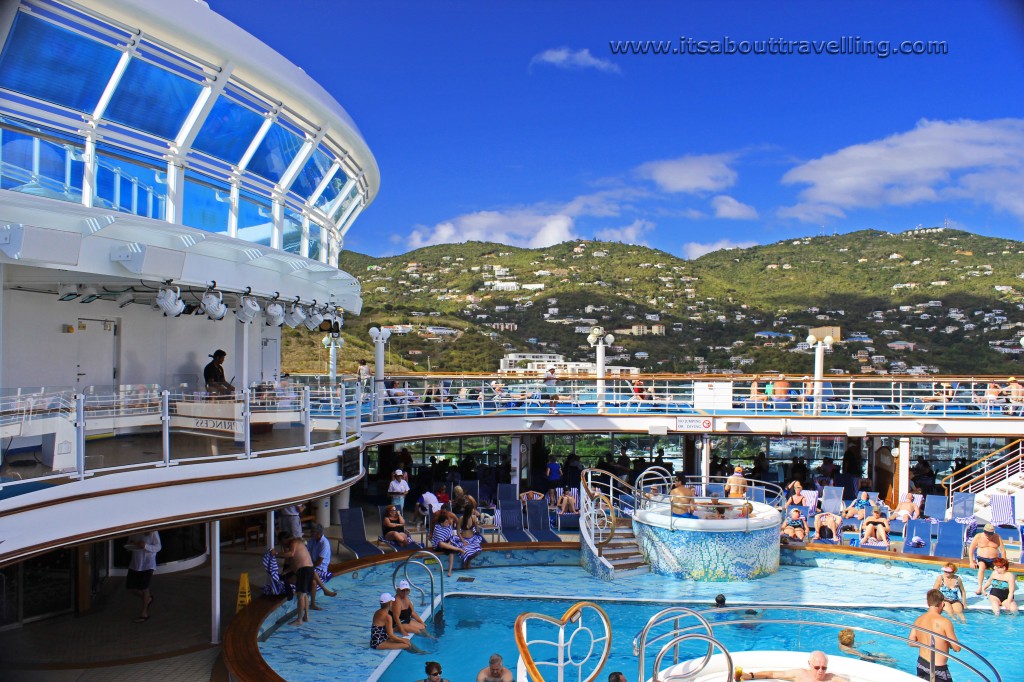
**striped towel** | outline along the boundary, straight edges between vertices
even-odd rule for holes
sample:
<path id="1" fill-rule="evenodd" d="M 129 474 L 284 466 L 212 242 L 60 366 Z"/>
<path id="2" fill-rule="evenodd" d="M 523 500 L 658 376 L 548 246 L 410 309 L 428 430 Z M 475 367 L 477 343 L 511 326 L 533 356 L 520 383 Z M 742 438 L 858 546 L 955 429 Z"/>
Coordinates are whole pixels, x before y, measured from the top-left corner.
<path id="1" fill-rule="evenodd" d="M 990 499 L 990 503 L 992 514 L 992 523 L 996 525 L 1015 525 L 1015 515 L 1014 500 L 1012 496 L 1000 494 L 993 494 Z"/>

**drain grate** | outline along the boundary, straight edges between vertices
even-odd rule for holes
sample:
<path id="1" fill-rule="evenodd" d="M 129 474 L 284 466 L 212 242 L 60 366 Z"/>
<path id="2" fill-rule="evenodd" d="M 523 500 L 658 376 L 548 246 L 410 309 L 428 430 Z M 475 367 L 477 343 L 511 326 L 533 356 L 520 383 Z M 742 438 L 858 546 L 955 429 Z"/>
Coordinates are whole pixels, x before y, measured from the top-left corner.
<path id="1" fill-rule="evenodd" d="M 459 577 L 456 582 L 465 583 L 471 583 L 475 581 L 475 577 Z"/>

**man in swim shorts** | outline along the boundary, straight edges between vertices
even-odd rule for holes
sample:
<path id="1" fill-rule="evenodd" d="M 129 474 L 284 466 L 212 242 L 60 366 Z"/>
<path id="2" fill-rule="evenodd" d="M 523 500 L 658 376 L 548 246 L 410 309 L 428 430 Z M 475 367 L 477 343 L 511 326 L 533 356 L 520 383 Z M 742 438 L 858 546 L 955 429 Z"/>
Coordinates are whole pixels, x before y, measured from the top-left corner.
<path id="1" fill-rule="evenodd" d="M 298 608 L 296 621 L 291 621 L 290 625 L 299 626 L 309 621 L 309 606 L 314 580 L 314 572 L 312 560 L 307 548 L 301 537 L 291 537 L 284 541 L 285 550 L 277 556 L 290 559 L 291 566 L 295 571 L 295 587 L 298 598 Z"/>
<path id="2" fill-rule="evenodd" d="M 743 472 L 743 466 L 735 466 L 733 475 L 729 476 L 723 489 L 729 498 L 744 498 L 747 490 L 747 481 Z"/>
<path id="3" fill-rule="evenodd" d="M 490 656 L 488 666 L 480 671 L 476 678 L 476 682 L 513 682 L 513 676 L 511 671 L 503 665 L 503 659 L 499 654 L 495 653 Z"/>
<path id="4" fill-rule="evenodd" d="M 948 667 L 948 652 L 951 647 L 955 653 L 962 649 L 958 643 L 952 622 L 942 615 L 943 595 L 938 589 L 931 589 L 926 596 L 928 607 L 927 613 L 917 618 L 914 622 L 909 638 L 909 646 L 933 646 L 937 650 L 926 649 L 920 650 L 917 662 L 917 677 L 927 680 L 933 679 L 937 682 L 953 682 Z M 934 678 L 931 677 L 931 661 L 934 655 Z M 933 637 L 932 632 L 945 638 Z"/>
<path id="5" fill-rule="evenodd" d="M 978 595 L 982 594 L 982 588 L 985 578 L 985 571 L 993 568 L 993 560 L 1003 556 L 1003 540 L 995 531 L 995 527 L 991 522 L 984 526 L 983 532 L 974 536 L 968 551 L 970 567 L 978 570 L 978 587 L 976 593 Z"/>

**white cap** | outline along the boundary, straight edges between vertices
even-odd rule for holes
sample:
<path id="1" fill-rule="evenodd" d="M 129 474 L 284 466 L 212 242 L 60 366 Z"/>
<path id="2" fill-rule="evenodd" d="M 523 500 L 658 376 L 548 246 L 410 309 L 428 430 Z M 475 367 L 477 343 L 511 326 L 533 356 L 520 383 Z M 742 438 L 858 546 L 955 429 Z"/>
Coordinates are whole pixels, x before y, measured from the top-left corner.
<path id="1" fill-rule="evenodd" d="M 411 586 L 409 582 L 403 579 L 397 585 L 397 590 L 410 590 Z"/>
<path id="2" fill-rule="evenodd" d="M 403 475 L 403 471 L 400 469 L 396 469 L 394 473 L 394 475 L 398 476 L 402 476 Z"/>
<path id="3" fill-rule="evenodd" d="M 389 603 L 394 601 L 394 597 L 389 593 L 385 592 L 386 593 L 381 593 L 379 600 L 381 604 Z"/>

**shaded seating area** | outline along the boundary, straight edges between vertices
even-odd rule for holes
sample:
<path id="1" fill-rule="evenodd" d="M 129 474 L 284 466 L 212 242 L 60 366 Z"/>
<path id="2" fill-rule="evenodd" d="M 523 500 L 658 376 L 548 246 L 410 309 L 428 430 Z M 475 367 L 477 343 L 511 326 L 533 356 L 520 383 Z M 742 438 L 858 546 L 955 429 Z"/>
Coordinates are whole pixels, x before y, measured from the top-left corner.
<path id="1" fill-rule="evenodd" d="M 367 540 L 363 513 L 360 508 L 338 510 L 339 522 L 341 537 L 338 542 L 339 549 L 344 547 L 354 554 L 356 558 L 360 558 L 384 554 L 384 551 Z"/>

